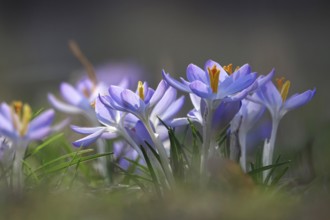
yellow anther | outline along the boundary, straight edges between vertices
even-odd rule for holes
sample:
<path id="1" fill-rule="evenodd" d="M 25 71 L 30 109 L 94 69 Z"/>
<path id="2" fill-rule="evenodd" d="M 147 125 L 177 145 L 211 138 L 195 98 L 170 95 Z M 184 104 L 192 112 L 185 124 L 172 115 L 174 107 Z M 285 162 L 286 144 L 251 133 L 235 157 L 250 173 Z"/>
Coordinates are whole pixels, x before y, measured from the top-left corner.
<path id="1" fill-rule="evenodd" d="M 13 125 L 18 131 L 20 135 L 20 136 L 24 136 L 26 133 L 27 132 L 29 123 L 32 117 L 32 112 L 30 107 L 28 104 L 24 104 L 24 106 L 21 101 L 14 101 L 11 106 L 12 110 L 11 110 Z"/>
<path id="2" fill-rule="evenodd" d="M 88 98 L 92 95 L 91 94 L 87 88 L 84 88 L 83 87 L 82 92 L 84 96 L 84 97 Z"/>
<path id="3" fill-rule="evenodd" d="M 287 80 L 283 85 L 280 91 L 280 92 L 283 102 L 285 102 L 286 98 L 287 98 L 290 86 L 290 84 L 291 84 L 289 80 Z"/>
<path id="4" fill-rule="evenodd" d="M 278 90 L 281 91 L 283 86 L 283 83 L 285 79 L 284 77 L 280 77 L 282 78 L 278 78 L 274 79 L 276 80 Z"/>
<path id="5" fill-rule="evenodd" d="M 21 125 L 20 134 L 21 136 L 25 135 L 27 131 L 28 125 L 32 117 L 32 112 L 30 106 L 28 104 L 24 104 L 23 109 L 23 113 L 21 121 Z"/>
<path id="6" fill-rule="evenodd" d="M 291 84 L 289 80 L 286 80 L 286 82 L 284 77 L 280 77 L 282 78 L 277 78 L 275 79 L 277 84 L 278 91 L 279 91 L 283 101 L 283 103 L 286 99 L 289 91 L 290 85 Z"/>
<path id="7" fill-rule="evenodd" d="M 228 66 L 223 66 L 223 68 L 230 76 L 233 72 L 233 65 L 231 64 L 226 65 Z"/>
<path id="8" fill-rule="evenodd" d="M 219 70 L 215 64 L 211 69 L 208 66 L 208 70 L 210 81 L 210 85 L 212 89 L 213 94 L 218 92 L 218 86 L 219 80 L 220 68 Z"/>
<path id="9" fill-rule="evenodd" d="M 13 101 L 12 104 L 13 111 L 18 115 L 20 115 L 22 110 L 23 105 L 21 101 Z"/>
<path id="10" fill-rule="evenodd" d="M 143 101 L 145 97 L 144 96 L 144 87 L 142 81 L 139 81 L 138 84 L 138 92 L 139 96 Z"/>
<path id="11" fill-rule="evenodd" d="M 233 71 L 235 72 L 239 70 L 240 68 L 240 66 L 236 66 L 235 70 Z"/>
<path id="12" fill-rule="evenodd" d="M 90 103 L 91 107 L 95 109 L 95 104 L 96 106 L 95 102 L 96 104 L 95 100 Z"/>

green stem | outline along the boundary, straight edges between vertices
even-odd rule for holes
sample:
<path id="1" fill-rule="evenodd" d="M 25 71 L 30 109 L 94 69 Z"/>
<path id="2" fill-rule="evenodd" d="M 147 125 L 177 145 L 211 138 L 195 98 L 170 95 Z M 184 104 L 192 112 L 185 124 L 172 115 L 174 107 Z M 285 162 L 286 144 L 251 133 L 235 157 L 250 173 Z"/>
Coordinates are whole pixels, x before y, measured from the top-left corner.
<path id="1" fill-rule="evenodd" d="M 276 137 L 278 128 L 279 122 L 276 117 L 273 117 L 272 122 L 272 128 L 271 135 L 269 141 L 266 141 L 264 145 L 263 154 L 263 166 L 267 166 L 272 164 Z M 263 173 L 263 179 L 265 180 L 268 175 L 270 171 L 271 170 L 265 170 Z"/>
<path id="2" fill-rule="evenodd" d="M 202 185 L 204 185 L 207 181 L 207 163 L 209 155 L 209 151 L 211 143 L 212 127 L 213 107 L 213 102 L 208 100 L 203 118 L 203 143 L 201 153 L 201 165 L 200 169 Z"/>
<path id="3" fill-rule="evenodd" d="M 17 142 L 12 145 L 16 148 L 15 157 L 13 162 L 12 179 L 12 187 L 14 192 L 20 194 L 23 192 L 24 184 L 23 168 L 22 166 L 25 153 L 27 147 L 27 143 L 23 142 Z"/>
<path id="4" fill-rule="evenodd" d="M 161 163 L 161 165 L 163 169 L 169 185 L 171 187 L 173 187 L 175 183 L 173 175 L 171 169 L 169 161 L 165 148 L 159 138 L 156 137 L 154 132 L 149 121 L 148 122 L 144 122 L 144 124 L 147 130 L 150 135 L 152 140 L 155 145 L 159 155 Z"/>

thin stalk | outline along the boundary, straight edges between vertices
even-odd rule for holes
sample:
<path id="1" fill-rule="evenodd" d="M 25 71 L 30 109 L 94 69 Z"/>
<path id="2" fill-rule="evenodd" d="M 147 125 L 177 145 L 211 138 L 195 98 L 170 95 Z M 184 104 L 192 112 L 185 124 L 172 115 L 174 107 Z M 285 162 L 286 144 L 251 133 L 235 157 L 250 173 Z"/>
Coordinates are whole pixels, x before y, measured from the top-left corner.
<path id="1" fill-rule="evenodd" d="M 209 150 L 211 142 L 212 125 L 213 109 L 213 103 L 212 101 L 208 101 L 206 107 L 205 112 L 203 116 L 203 143 L 201 153 L 201 168 L 200 166 L 201 180 L 203 182 L 205 182 L 207 178 L 207 162 L 209 155 Z"/>
<path id="2" fill-rule="evenodd" d="M 169 186 L 172 187 L 174 186 L 174 178 L 171 169 L 169 161 L 165 148 L 160 140 L 156 137 L 154 132 L 149 121 L 148 122 L 144 122 L 144 124 L 147 130 L 150 135 L 152 140 L 155 145 L 160 157 L 161 164 L 164 171 L 166 177 L 168 181 Z"/>
<path id="3" fill-rule="evenodd" d="M 27 143 L 23 142 L 15 142 L 17 143 L 13 143 L 15 148 L 16 148 L 15 157 L 13 162 L 12 173 L 12 188 L 14 192 L 20 194 L 23 192 L 24 185 L 23 166 L 22 168 L 23 163 L 23 160 L 27 146 Z"/>
<path id="4" fill-rule="evenodd" d="M 242 134 L 237 135 L 239 136 L 239 143 L 241 148 L 241 152 L 240 163 L 241 167 L 245 174 L 247 172 L 246 161 L 246 132 L 245 132 Z"/>
<path id="5" fill-rule="evenodd" d="M 272 122 L 272 128 L 271 135 L 269 141 L 265 141 L 263 152 L 263 166 L 268 166 L 272 164 L 274 150 L 276 137 L 279 123 L 279 120 L 276 119 L 276 117 L 273 117 Z M 263 173 L 263 179 L 264 181 L 267 177 L 270 171 L 271 170 L 265 170 Z"/>
<path id="6" fill-rule="evenodd" d="M 108 162 L 106 157 L 101 157 L 97 158 L 97 165 L 96 163 L 97 171 L 104 177 L 105 177 L 108 182 L 111 182 L 111 178 L 109 174 L 108 166 Z M 97 153 L 102 154 L 106 153 L 106 145 L 104 140 L 103 139 L 99 139 L 96 141 Z M 95 112 L 91 112 L 93 113 L 87 114 L 88 119 L 89 119 L 92 126 L 99 126 L 100 124 L 95 115 Z"/>

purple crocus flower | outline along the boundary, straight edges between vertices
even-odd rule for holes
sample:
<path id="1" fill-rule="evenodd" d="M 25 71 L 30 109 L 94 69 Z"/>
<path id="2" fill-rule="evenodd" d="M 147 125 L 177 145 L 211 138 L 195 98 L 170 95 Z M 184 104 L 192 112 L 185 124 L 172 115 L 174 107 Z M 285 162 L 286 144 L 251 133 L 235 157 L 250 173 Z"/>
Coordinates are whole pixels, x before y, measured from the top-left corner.
<path id="1" fill-rule="evenodd" d="M 272 119 L 272 130 L 270 139 L 265 141 L 263 153 L 263 166 L 271 165 L 273 158 L 273 154 L 276 136 L 279 123 L 281 119 L 286 113 L 307 103 L 311 100 L 314 95 L 316 90 L 308 90 L 304 92 L 299 94 L 295 94 L 288 98 L 287 98 L 290 86 L 290 81 L 284 81 L 284 77 L 280 79 L 277 79 L 277 87 L 270 81 L 266 83 L 256 92 L 256 96 L 249 97 L 249 101 L 250 100 L 263 105 L 268 109 L 271 115 Z M 264 173 L 264 179 L 268 175 L 269 171 Z"/>
<path id="2" fill-rule="evenodd" d="M 3 137 L 8 138 L 12 145 L 12 149 L 14 153 L 13 170 L 12 174 L 13 176 L 13 184 L 14 190 L 21 191 L 23 186 L 22 163 L 28 144 L 32 141 L 37 140 L 41 140 L 48 136 L 53 130 L 51 126 L 54 118 L 54 110 L 50 109 L 45 111 L 36 117 L 32 119 L 32 112 L 30 106 L 19 101 L 15 101 L 10 106 L 6 103 L 1 103 L 0 108 L 0 133 Z"/>
<path id="3" fill-rule="evenodd" d="M 174 79 L 168 74 L 163 71 L 163 78 L 172 86 L 182 91 L 194 94 L 203 99 L 205 106 L 203 114 L 202 112 L 203 124 L 203 142 L 201 158 L 201 173 L 204 177 L 202 179 L 207 175 L 206 165 L 208 158 L 210 148 L 214 141 L 212 138 L 212 124 L 213 116 L 219 104 L 227 102 L 239 101 L 246 97 L 251 91 L 255 89 L 257 85 L 256 81 L 257 77 L 257 73 L 252 73 L 250 67 L 247 63 L 234 71 L 231 64 L 223 67 L 219 64 L 211 60 L 207 60 L 204 70 L 193 64 L 190 64 L 187 68 L 187 81 L 181 77 L 181 82 Z"/>
<path id="4" fill-rule="evenodd" d="M 212 100 L 233 101 L 240 100 L 246 96 L 252 88 L 251 86 L 255 81 L 257 76 L 256 73 L 252 73 L 250 66 L 246 64 L 239 68 L 237 68 L 233 73 L 231 64 L 223 68 L 220 64 L 211 60 L 207 60 L 204 70 L 193 64 L 188 65 L 187 70 L 187 76 L 188 82 L 181 77 L 181 82 L 174 79 L 168 74 L 163 71 L 163 78 L 172 86 L 184 92 L 193 93 L 198 96 L 206 100 Z"/>
<path id="5" fill-rule="evenodd" d="M 133 135 L 130 134 L 131 129 L 135 129 L 136 125 L 141 123 L 146 124 L 146 126 L 152 134 L 148 134 L 155 137 L 149 144 L 154 144 L 154 141 L 159 138 L 163 141 L 165 132 L 163 132 L 162 126 L 158 119 L 159 116 L 165 122 L 171 121 L 174 116 L 181 108 L 184 102 L 184 97 L 177 98 L 177 93 L 175 89 L 168 86 L 163 80 L 157 87 L 156 91 L 148 87 L 146 83 L 139 82 L 138 89 L 136 93 L 126 89 L 115 86 L 111 86 L 109 89 L 109 95 L 100 95 L 96 101 L 95 108 L 99 122 L 105 126 L 94 128 L 84 128 L 72 127 L 79 133 L 89 134 L 88 136 L 75 142 L 74 145 L 80 145 L 84 146 L 89 144 L 106 134 L 115 134 L 124 138 L 139 154 L 142 159 L 143 155 L 136 140 Z M 115 99 L 110 95 L 115 94 Z M 166 154 L 162 146 L 163 152 L 166 156 Z M 141 129 L 136 130 L 141 131 Z"/>
<path id="6" fill-rule="evenodd" d="M 0 133 L 16 143 L 27 143 L 34 140 L 40 140 L 44 138 L 49 135 L 52 130 L 51 124 L 52 124 L 55 114 L 54 110 L 50 109 L 45 111 L 36 117 L 37 118 L 32 119 L 32 112 L 30 106 L 27 104 L 22 105 L 22 102 L 15 102 L 10 106 L 6 103 L 2 102 L 0 108 Z"/>

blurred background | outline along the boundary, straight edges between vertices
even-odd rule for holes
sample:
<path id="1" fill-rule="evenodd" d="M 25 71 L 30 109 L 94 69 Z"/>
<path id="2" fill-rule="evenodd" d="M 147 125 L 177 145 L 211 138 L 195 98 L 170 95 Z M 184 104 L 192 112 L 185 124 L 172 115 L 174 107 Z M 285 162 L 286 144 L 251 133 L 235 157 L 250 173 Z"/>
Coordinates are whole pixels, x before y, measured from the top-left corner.
<path id="1" fill-rule="evenodd" d="M 31 102 L 40 107 L 47 105 L 47 92 L 57 92 L 59 83 L 70 79 L 73 73 L 82 69 L 81 65 L 71 53 L 67 45 L 69 39 L 75 39 L 85 54 L 96 67 L 108 63 L 133 63 L 143 68 L 145 73 L 143 80 L 149 80 L 154 87 L 161 76 L 162 68 L 171 74 L 184 75 L 188 63 L 194 63 L 202 67 L 207 59 L 212 59 L 224 65 L 232 62 L 234 66 L 249 63 L 256 72 L 266 75 L 274 66 L 278 76 L 284 76 L 292 82 L 290 94 L 317 87 L 317 93 L 310 104 L 289 114 L 281 121 L 278 144 L 282 150 L 302 150 L 307 142 L 311 143 L 314 160 L 320 156 L 325 159 L 316 160 L 317 172 L 321 173 L 328 184 L 330 176 L 328 169 L 330 164 L 324 155 L 330 155 L 330 127 L 329 76 L 328 69 L 330 45 L 330 8 L 325 0 L 268 0 L 246 1 L 242 0 L 228 1 L 173 1 L 70 1 L 58 0 L 53 2 L 38 0 L 31 1 L 17 0 L 0 0 L 0 99 L 10 102 L 13 98 Z"/>

